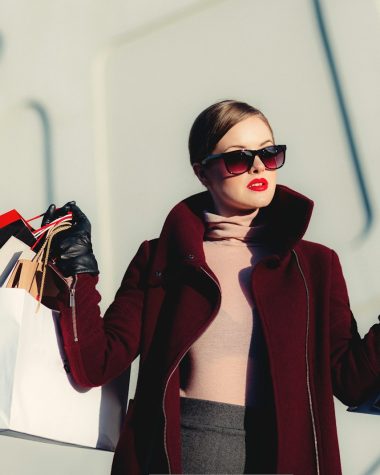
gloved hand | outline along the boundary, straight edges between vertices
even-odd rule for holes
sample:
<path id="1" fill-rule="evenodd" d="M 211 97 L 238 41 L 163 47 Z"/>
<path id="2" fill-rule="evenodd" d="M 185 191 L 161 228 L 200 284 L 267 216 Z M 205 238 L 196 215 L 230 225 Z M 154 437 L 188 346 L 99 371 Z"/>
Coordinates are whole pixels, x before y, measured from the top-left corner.
<path id="1" fill-rule="evenodd" d="M 57 209 L 55 205 L 56 204 L 51 204 L 48 208 L 43 217 L 41 225 L 42 227 L 56 219 L 65 216 L 71 209 L 72 204 L 73 205 L 77 205 L 75 201 L 71 201 L 67 203 L 62 207 Z"/>
<path id="2" fill-rule="evenodd" d="M 91 225 L 88 219 L 85 215 L 75 203 L 75 200 L 67 203 L 61 208 L 57 210 L 54 204 L 50 205 L 43 217 L 42 225 L 48 224 L 55 219 L 65 215 L 70 211 L 73 213 L 72 218 L 72 225 L 70 229 L 60 232 L 53 238 L 51 255 L 54 259 L 56 265 L 65 277 L 72 276 L 76 274 L 83 273 L 99 274 L 97 262 L 92 250 L 91 237 Z"/>

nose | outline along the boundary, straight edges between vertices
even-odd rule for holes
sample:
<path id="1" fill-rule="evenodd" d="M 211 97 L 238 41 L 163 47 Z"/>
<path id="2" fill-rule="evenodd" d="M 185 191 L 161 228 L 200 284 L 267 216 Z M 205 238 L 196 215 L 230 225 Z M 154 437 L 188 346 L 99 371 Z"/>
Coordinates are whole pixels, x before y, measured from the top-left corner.
<path id="1" fill-rule="evenodd" d="M 265 171 L 265 166 L 264 164 L 259 157 L 259 156 L 256 155 L 253 161 L 251 169 L 250 168 L 249 173 L 260 173 L 264 171 Z"/>

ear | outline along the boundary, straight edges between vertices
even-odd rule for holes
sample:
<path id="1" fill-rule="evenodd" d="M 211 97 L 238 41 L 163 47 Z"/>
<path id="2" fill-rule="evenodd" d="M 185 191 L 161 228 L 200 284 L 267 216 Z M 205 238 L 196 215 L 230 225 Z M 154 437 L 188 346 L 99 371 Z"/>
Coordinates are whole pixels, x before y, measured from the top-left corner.
<path id="1" fill-rule="evenodd" d="M 194 172 L 198 178 L 205 187 L 207 187 L 208 183 L 208 180 L 206 175 L 204 169 L 201 164 L 197 163 L 192 164 Z"/>

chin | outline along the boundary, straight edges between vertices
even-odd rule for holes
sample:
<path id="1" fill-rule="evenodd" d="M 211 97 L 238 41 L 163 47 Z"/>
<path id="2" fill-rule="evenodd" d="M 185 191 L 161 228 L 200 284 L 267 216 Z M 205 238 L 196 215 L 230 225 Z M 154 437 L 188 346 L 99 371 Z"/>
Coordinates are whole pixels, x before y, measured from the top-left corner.
<path id="1" fill-rule="evenodd" d="M 274 194 L 272 193 L 268 196 L 269 195 L 263 196 L 257 196 L 253 198 L 255 199 L 250 200 L 248 206 L 252 208 L 262 208 L 268 206 L 271 202 L 273 198 Z"/>

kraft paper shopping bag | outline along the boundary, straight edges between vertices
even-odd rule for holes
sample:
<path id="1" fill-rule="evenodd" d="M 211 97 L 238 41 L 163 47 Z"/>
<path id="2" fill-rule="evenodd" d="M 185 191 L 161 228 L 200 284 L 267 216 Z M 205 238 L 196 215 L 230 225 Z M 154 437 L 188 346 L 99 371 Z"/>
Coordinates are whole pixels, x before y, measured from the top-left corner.
<path id="1" fill-rule="evenodd" d="M 45 235 L 43 243 L 38 252 L 31 259 L 19 259 L 15 265 L 5 287 L 10 288 L 17 288 L 25 290 L 40 302 L 43 297 L 55 297 L 59 293 L 52 277 L 51 271 L 48 265 L 50 250 L 53 238 L 58 233 L 70 228 L 71 224 L 66 222 L 61 222 L 50 228 Z"/>

